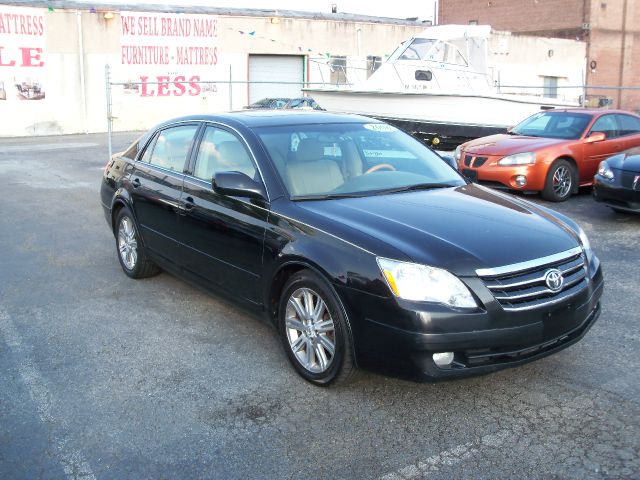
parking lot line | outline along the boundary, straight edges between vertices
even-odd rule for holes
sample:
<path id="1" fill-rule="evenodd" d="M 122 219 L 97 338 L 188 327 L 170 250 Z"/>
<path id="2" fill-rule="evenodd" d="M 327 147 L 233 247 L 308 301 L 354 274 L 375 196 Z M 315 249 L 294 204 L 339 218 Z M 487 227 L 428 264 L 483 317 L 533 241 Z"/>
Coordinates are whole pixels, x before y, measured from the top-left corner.
<path id="1" fill-rule="evenodd" d="M 81 451 L 70 446 L 70 437 L 64 419 L 54 417 L 51 407 L 51 394 L 47 387 L 44 379 L 32 361 L 28 351 L 9 314 L 0 305 L 0 335 L 4 340 L 15 359 L 18 371 L 36 407 L 40 420 L 47 425 L 55 425 L 57 434 L 53 436 L 53 443 L 57 450 L 59 461 L 68 479 L 97 480 L 92 470 Z"/>
<path id="2" fill-rule="evenodd" d="M 506 429 L 492 434 L 485 435 L 476 443 L 471 442 L 459 445 L 417 462 L 381 476 L 379 480 L 404 480 L 428 477 L 432 473 L 438 472 L 443 467 L 452 466 L 467 460 L 489 449 L 494 449 L 503 445 L 514 434 Z"/>

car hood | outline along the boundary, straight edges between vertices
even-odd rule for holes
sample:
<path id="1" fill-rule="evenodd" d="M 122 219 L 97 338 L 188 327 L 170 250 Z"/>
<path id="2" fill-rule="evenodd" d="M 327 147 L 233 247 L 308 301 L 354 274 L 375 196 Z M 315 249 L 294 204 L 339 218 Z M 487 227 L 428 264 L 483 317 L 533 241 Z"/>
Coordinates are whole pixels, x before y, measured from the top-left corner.
<path id="1" fill-rule="evenodd" d="M 532 151 L 539 150 L 543 148 L 572 142 L 572 140 L 537 137 L 523 136 L 503 134 L 498 134 L 470 141 L 464 144 L 463 149 L 465 153 L 488 155 L 507 155 Z"/>
<path id="2" fill-rule="evenodd" d="M 355 198 L 307 202 L 299 202 L 298 206 L 313 215 L 322 217 L 320 224 L 333 225 L 333 234 L 367 249 L 371 249 L 371 245 L 363 245 L 363 234 L 376 239 L 405 254 L 411 261 L 447 269 L 459 275 L 474 275 L 476 269 L 508 265 L 558 253 L 579 246 L 576 236 L 566 225 L 546 211 L 537 209 L 534 205 L 474 184 L 459 187 Z"/>
<path id="3" fill-rule="evenodd" d="M 640 172 L 640 147 L 636 147 L 609 158 L 607 161 L 612 168 L 628 171 L 635 172 Z"/>

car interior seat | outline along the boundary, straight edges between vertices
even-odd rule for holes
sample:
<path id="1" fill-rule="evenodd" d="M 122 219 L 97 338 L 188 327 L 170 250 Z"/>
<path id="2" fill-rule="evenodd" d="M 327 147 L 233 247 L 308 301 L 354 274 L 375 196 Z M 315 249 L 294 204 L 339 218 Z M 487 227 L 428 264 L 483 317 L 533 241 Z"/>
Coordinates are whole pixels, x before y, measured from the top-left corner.
<path id="1" fill-rule="evenodd" d="M 331 191 L 344 183 L 344 177 L 340 169 L 335 161 L 324 158 L 324 147 L 318 140 L 311 138 L 305 138 L 300 141 L 297 148 L 295 158 L 288 162 L 286 170 L 286 180 L 290 193 L 297 196 L 301 195 L 322 194 Z"/>

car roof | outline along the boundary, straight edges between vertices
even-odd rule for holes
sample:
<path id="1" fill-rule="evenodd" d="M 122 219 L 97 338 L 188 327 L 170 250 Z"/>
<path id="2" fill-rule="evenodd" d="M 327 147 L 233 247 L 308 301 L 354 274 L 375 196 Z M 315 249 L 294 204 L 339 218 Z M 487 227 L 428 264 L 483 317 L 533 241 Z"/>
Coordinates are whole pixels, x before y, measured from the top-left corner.
<path id="1" fill-rule="evenodd" d="M 545 113 L 550 112 L 550 113 L 557 112 L 561 112 L 582 113 L 591 115 L 614 114 L 626 114 L 638 117 L 638 115 L 632 112 L 623 110 L 611 109 L 607 109 L 605 110 L 597 108 L 565 108 L 563 109 L 553 109 L 545 110 Z"/>
<path id="2" fill-rule="evenodd" d="M 171 119 L 164 122 L 156 127 L 157 128 L 177 122 L 192 121 L 208 121 L 224 123 L 232 125 L 241 125 L 249 128 L 279 126 L 311 124 L 344 123 L 383 123 L 378 120 L 360 115 L 330 113 L 322 111 L 265 110 L 245 110 L 241 111 L 224 113 L 213 115 L 193 115 Z"/>

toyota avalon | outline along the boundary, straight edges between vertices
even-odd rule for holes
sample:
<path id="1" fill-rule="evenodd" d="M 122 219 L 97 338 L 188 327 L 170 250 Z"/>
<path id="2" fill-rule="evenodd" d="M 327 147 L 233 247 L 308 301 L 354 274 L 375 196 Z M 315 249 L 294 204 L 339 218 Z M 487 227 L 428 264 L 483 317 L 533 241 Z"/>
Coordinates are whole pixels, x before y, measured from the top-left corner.
<path id="1" fill-rule="evenodd" d="M 439 379 L 485 373 L 537 359 L 558 351 L 580 340 L 599 317 L 603 280 L 600 264 L 583 231 L 573 220 L 543 207 L 469 182 L 431 150 L 393 126 L 365 117 L 313 112 L 249 111 L 235 113 L 182 117 L 162 123 L 110 159 L 104 171 L 101 194 L 105 217 L 114 235 L 120 266 L 130 278 L 148 277 L 164 269 L 212 291 L 229 295 L 258 311 L 275 326 L 291 364 L 306 380 L 322 386 L 346 381 L 357 367 L 420 379 Z"/>

